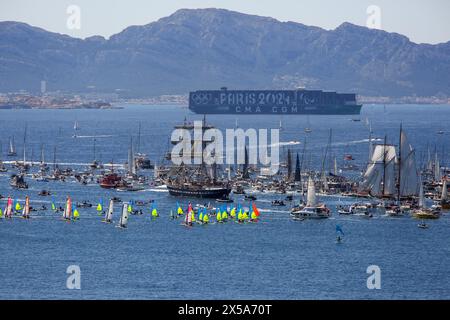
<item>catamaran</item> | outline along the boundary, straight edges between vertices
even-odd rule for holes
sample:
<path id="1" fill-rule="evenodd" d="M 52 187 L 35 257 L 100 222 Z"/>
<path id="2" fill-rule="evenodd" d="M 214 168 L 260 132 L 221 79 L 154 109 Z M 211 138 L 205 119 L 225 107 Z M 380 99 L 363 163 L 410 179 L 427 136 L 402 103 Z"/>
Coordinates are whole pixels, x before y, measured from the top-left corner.
<path id="1" fill-rule="evenodd" d="M 119 222 L 120 223 L 116 226 L 119 228 L 127 228 L 128 218 L 128 202 L 124 202 L 122 208 L 122 212 Z"/>
<path id="2" fill-rule="evenodd" d="M 421 182 L 420 184 L 419 199 L 419 208 L 414 210 L 413 211 L 413 217 L 417 218 L 418 219 L 438 219 L 440 216 L 439 212 L 438 212 L 426 207 L 425 199 L 424 195 L 423 186 Z"/>
<path id="3" fill-rule="evenodd" d="M 305 207 L 301 208 L 301 207 L 296 210 L 291 211 L 295 220 L 310 219 L 320 219 L 329 218 L 331 215 L 330 210 L 323 204 L 318 203 L 316 199 L 315 183 L 310 176 L 308 181 L 307 198 L 307 202 Z"/>
<path id="4" fill-rule="evenodd" d="M 395 199 L 397 202 L 396 206 L 392 206 L 386 207 L 386 214 L 393 216 L 404 215 L 406 209 L 401 207 L 401 199 L 414 197 L 418 195 L 418 189 L 420 177 L 416 167 L 415 152 L 414 148 L 410 145 L 404 132 L 400 125 L 400 134 L 399 153 L 397 158 L 395 145 L 386 144 L 386 136 L 384 139 L 384 143 L 373 146 L 372 154 L 360 186 L 360 192 L 368 192 L 372 196 L 387 199 Z"/>

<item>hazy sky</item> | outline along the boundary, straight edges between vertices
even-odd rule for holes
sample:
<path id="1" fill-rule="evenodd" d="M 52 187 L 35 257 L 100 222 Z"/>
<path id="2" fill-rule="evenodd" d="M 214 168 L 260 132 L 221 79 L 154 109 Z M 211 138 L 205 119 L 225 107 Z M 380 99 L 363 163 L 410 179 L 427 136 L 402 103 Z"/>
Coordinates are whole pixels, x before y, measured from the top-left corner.
<path id="1" fill-rule="evenodd" d="M 20 21 L 52 31 L 83 38 L 94 35 L 102 35 L 107 37 L 122 30 L 129 25 L 143 25 L 168 15 L 181 8 L 208 8 L 212 7 L 223 8 L 257 15 L 270 16 L 282 21 L 293 21 L 322 27 L 326 29 L 333 29 L 345 21 L 365 26 L 368 18 L 367 9 L 369 5 L 377 5 L 381 11 L 381 29 L 391 32 L 396 32 L 406 35 L 413 41 L 419 43 L 433 43 L 446 42 L 450 40 L 450 0 L 296 0 L 138 0 L 0 0 L 0 21 L 11 20 Z M 80 9 L 80 29 L 68 29 L 67 24 L 68 15 L 67 8 L 71 5 L 77 5 Z"/>

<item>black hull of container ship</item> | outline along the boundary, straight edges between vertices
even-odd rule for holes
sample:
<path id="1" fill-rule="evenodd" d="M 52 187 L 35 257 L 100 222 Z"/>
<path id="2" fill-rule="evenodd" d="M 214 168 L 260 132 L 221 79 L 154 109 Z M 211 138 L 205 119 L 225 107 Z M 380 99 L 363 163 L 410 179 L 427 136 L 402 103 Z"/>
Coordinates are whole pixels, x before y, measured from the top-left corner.
<path id="1" fill-rule="evenodd" d="M 231 188 L 223 187 L 225 188 L 203 189 L 193 189 L 178 187 L 171 186 L 167 186 L 170 195 L 175 196 L 187 197 L 206 198 L 211 198 L 216 199 L 224 197 L 229 195 L 231 191 Z"/>
<path id="2" fill-rule="evenodd" d="M 259 114 L 270 115 L 278 114 L 303 115 L 359 115 L 361 110 L 362 105 L 343 105 L 309 106 L 304 108 L 302 107 L 273 107 L 269 106 L 259 107 L 250 107 L 248 108 L 236 106 L 219 106 L 204 105 L 200 106 L 190 106 L 189 109 L 196 114 L 230 114 L 253 115 Z"/>

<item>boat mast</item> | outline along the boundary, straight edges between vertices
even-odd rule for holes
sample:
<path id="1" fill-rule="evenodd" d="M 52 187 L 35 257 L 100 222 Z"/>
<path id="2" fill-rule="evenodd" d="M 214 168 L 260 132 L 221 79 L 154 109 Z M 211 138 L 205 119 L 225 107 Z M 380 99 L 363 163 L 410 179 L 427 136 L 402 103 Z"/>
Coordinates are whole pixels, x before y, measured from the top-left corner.
<path id="1" fill-rule="evenodd" d="M 93 141 L 93 148 L 94 162 L 96 162 L 96 138 L 94 138 Z"/>
<path id="2" fill-rule="evenodd" d="M 24 136 L 23 141 L 23 164 L 25 167 L 26 161 L 26 142 L 27 128 L 27 124 L 25 124 Z"/>
<path id="3" fill-rule="evenodd" d="M 383 151 L 383 183 L 382 196 L 386 195 L 385 194 L 386 176 L 386 149 L 386 138 L 387 140 L 386 134 L 384 138 Z"/>
<path id="4" fill-rule="evenodd" d="M 139 121 L 138 128 L 138 136 L 137 147 L 137 151 L 138 155 L 140 153 L 140 149 L 141 135 L 141 124 Z"/>
<path id="5" fill-rule="evenodd" d="M 54 147 L 54 151 L 53 164 L 53 168 L 55 172 L 57 167 L 56 162 L 56 144 Z"/>

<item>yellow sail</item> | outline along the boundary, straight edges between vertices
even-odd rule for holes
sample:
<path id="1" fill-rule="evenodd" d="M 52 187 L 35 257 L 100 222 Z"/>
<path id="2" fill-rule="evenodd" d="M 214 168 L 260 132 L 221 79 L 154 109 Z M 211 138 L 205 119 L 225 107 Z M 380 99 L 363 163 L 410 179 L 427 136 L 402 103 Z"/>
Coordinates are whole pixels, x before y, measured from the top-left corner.
<path id="1" fill-rule="evenodd" d="M 180 207 L 178 207 L 178 209 L 177 213 L 180 215 L 182 215 L 184 213 L 182 208 Z"/>
<path id="2" fill-rule="evenodd" d="M 232 208 L 230 214 L 230 216 L 234 218 L 236 215 L 236 208 Z"/>
<path id="3" fill-rule="evenodd" d="M 257 216 L 255 212 L 253 210 L 251 214 L 251 219 L 253 220 L 257 220 Z"/>
<path id="4" fill-rule="evenodd" d="M 217 221 L 221 221 L 222 220 L 222 216 L 220 210 L 219 210 L 216 216 Z"/>
<path id="5" fill-rule="evenodd" d="M 79 217 L 79 213 L 77 209 L 75 209 L 73 213 L 73 215 L 74 219 L 78 219 Z"/>
<path id="6" fill-rule="evenodd" d="M 228 214 L 225 210 L 222 214 L 222 220 L 228 219 Z"/>
<path id="7" fill-rule="evenodd" d="M 203 221 L 203 212 L 200 212 L 199 217 L 198 217 L 200 221 Z"/>
<path id="8" fill-rule="evenodd" d="M 129 204 L 128 203 L 127 209 L 128 213 L 132 213 L 132 206 Z"/>
<path id="9" fill-rule="evenodd" d="M 209 222 L 209 218 L 208 214 L 204 214 L 203 217 L 203 221 L 204 223 L 208 223 Z"/>
<path id="10" fill-rule="evenodd" d="M 15 210 L 18 211 L 20 211 L 22 208 L 19 202 L 17 201 L 15 206 Z"/>
<path id="11" fill-rule="evenodd" d="M 3 218 L 3 212 L 1 208 L 0 209 L 0 218 Z"/>
<path id="12" fill-rule="evenodd" d="M 152 217 L 158 217 L 159 216 L 156 208 L 153 208 L 152 213 Z"/>
<path id="13" fill-rule="evenodd" d="M 241 209 L 238 214 L 238 220 L 243 220 L 243 215 Z"/>

